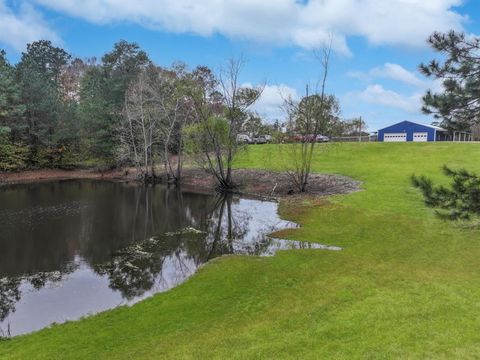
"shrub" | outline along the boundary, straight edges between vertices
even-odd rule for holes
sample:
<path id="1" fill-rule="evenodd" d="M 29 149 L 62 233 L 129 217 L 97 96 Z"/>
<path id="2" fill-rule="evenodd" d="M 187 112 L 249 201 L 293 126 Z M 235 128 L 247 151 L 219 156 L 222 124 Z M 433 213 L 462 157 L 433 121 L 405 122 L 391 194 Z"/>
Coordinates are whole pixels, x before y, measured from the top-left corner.
<path id="1" fill-rule="evenodd" d="M 22 144 L 15 144 L 8 141 L 7 139 L 0 137 L 0 171 L 12 171 L 25 169 L 29 151 L 28 147 Z"/>

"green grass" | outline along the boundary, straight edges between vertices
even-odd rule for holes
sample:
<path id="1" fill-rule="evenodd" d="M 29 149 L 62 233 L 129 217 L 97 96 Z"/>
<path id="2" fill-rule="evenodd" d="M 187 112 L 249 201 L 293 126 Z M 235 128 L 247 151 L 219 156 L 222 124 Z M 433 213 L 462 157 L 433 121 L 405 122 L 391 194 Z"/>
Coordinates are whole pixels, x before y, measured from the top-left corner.
<path id="1" fill-rule="evenodd" d="M 440 221 L 423 204 L 420 194 L 410 186 L 409 178 L 412 173 L 428 175 L 438 181 L 446 181 L 441 174 L 441 165 L 446 164 L 453 168 L 463 167 L 480 172 L 480 144 L 389 144 L 374 143 L 333 145 L 318 150 L 314 163 L 314 171 L 342 174 L 363 181 L 363 192 L 334 197 L 326 201 L 282 202 L 282 215 L 300 222 L 304 227 L 282 233 L 289 238 L 342 246 L 342 252 L 303 250 L 282 252 L 270 258 L 232 256 L 214 260 L 187 282 L 169 292 L 157 295 L 130 308 L 121 308 L 76 322 L 72 322 L 0 343 L 0 358 L 84 359 L 233 358 L 336 358 L 365 358 L 374 359 L 397 358 L 477 358 L 480 350 L 480 231 Z M 276 146 L 251 146 L 238 162 L 238 167 L 279 168 L 281 161 Z"/>

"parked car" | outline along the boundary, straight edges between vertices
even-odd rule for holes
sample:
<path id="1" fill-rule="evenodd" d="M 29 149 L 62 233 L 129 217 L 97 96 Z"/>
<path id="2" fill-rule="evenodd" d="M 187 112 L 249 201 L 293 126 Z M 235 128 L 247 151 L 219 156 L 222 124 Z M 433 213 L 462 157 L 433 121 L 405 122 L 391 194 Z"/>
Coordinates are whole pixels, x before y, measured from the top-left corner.
<path id="1" fill-rule="evenodd" d="M 263 135 L 269 144 L 270 143 L 272 142 L 272 136 L 270 135 Z"/>
<path id="2" fill-rule="evenodd" d="M 252 139 L 246 134 L 238 134 L 237 137 L 237 142 L 240 143 L 245 143 L 247 144 L 252 143 Z"/>
<path id="3" fill-rule="evenodd" d="M 297 134 L 293 135 L 291 135 L 287 137 L 286 138 L 286 142 L 292 143 L 295 142 L 303 142 L 304 140 L 304 136 Z"/>
<path id="4" fill-rule="evenodd" d="M 320 135 L 315 136 L 312 134 L 306 135 L 296 134 L 294 135 L 288 136 L 285 138 L 285 142 L 314 142 L 312 141 L 319 142 L 329 142 L 330 138 L 324 135 L 318 134 Z"/>
<path id="5" fill-rule="evenodd" d="M 319 134 L 316 137 L 316 141 L 319 142 L 328 142 L 330 141 L 329 137 Z"/>
<path id="6" fill-rule="evenodd" d="M 301 141 L 308 142 L 313 142 L 311 141 L 320 142 L 327 142 L 331 140 L 326 136 L 319 134 L 315 136 L 312 134 L 309 135 L 307 135 L 303 136 Z"/>
<path id="7" fill-rule="evenodd" d="M 252 143 L 255 144 L 264 144 L 268 143 L 268 141 L 264 134 L 259 136 L 255 137 L 252 139 Z"/>

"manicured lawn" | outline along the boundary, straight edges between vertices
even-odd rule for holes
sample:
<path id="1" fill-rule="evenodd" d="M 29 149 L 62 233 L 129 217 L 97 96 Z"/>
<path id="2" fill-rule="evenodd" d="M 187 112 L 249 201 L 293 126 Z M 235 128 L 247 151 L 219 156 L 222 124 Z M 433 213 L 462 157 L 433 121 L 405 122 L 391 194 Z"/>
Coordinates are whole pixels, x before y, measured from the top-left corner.
<path id="1" fill-rule="evenodd" d="M 289 238 L 342 246 L 344 250 L 340 252 L 305 250 L 282 252 L 271 258 L 261 258 L 232 256 L 215 260 L 178 288 L 153 297 L 131 308 L 121 308 L 89 318 L 44 330 L 34 334 L 0 342 L 0 358 L 51 359 L 80 358 L 142 359 L 175 358 L 321 358 L 370 358 L 476 358 L 480 352 L 480 230 L 444 223 L 435 217 L 432 210 L 425 208 L 419 193 L 410 186 L 409 177 L 412 173 L 425 174 L 442 182 L 441 166 L 463 167 L 480 172 L 480 144 L 389 144 L 374 143 L 330 145 L 319 150 L 314 163 L 314 171 L 344 174 L 363 181 L 364 191 L 323 201 L 299 202 L 283 201 L 281 214 L 303 224 L 301 229 L 282 233 Z M 252 146 L 238 162 L 238 167 L 279 168 L 281 160 L 275 145 Z"/>

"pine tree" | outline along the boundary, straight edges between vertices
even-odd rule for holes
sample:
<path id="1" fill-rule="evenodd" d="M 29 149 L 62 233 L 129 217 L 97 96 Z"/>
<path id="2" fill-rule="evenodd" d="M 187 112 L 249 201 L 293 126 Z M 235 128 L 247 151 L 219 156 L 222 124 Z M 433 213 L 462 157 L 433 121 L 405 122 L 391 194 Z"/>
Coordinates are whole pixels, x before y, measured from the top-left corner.
<path id="1" fill-rule="evenodd" d="M 6 58 L 6 54 L 4 50 L 0 50 L 0 128 L 4 128 L 3 133 L 7 132 L 7 127 L 9 133 L 15 130 L 19 130 L 19 119 L 23 114 L 25 110 L 25 107 L 22 103 L 20 89 L 16 82 L 14 68 L 8 62 Z"/>
<path id="2" fill-rule="evenodd" d="M 120 144 L 116 130 L 123 116 L 126 90 L 131 83 L 145 67 L 152 63 L 147 54 L 135 43 L 129 43 L 122 40 L 114 44 L 113 49 L 102 57 L 102 65 L 92 65 L 86 72 L 81 81 L 79 112 L 88 140 L 90 151 L 97 157 L 107 158 L 113 160 L 116 147 Z"/>
<path id="3" fill-rule="evenodd" d="M 22 57 L 16 68 L 17 80 L 21 88 L 22 100 L 26 107 L 25 117 L 26 123 L 26 140 L 32 149 L 32 155 L 36 156 L 39 147 L 56 145 L 55 131 L 58 126 L 57 122 L 62 105 L 59 87 L 59 78 L 63 69 L 67 64 L 70 59 L 70 55 L 61 48 L 53 46 L 50 41 L 40 40 L 27 45 L 27 51 L 22 54 Z"/>
<path id="4" fill-rule="evenodd" d="M 412 176 L 412 182 L 414 186 L 420 189 L 423 194 L 425 203 L 428 207 L 437 208 L 436 212 L 439 217 L 450 220 L 469 220 L 480 215 L 480 178 L 477 174 L 471 173 L 465 170 L 453 170 L 444 165 L 443 171 L 445 175 L 452 179 L 452 183 L 450 187 L 441 186 L 435 186 L 431 180 L 423 176 L 420 177 Z"/>
<path id="5" fill-rule="evenodd" d="M 480 38 L 452 31 L 445 34 L 436 32 L 429 37 L 428 42 L 434 50 L 445 56 L 445 60 L 442 64 L 433 59 L 429 64 L 421 64 L 420 69 L 426 76 L 435 79 L 441 80 L 444 88 L 443 93 L 433 93 L 430 89 L 423 98 L 424 105 L 422 111 L 427 114 L 433 114 L 437 119 L 441 119 L 441 125 L 449 130 L 469 131 L 472 126 L 480 122 Z"/>

